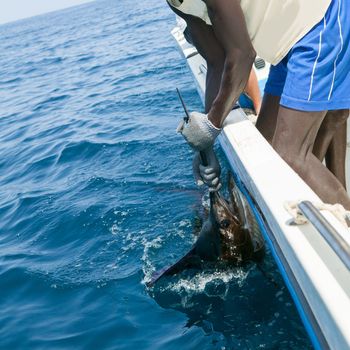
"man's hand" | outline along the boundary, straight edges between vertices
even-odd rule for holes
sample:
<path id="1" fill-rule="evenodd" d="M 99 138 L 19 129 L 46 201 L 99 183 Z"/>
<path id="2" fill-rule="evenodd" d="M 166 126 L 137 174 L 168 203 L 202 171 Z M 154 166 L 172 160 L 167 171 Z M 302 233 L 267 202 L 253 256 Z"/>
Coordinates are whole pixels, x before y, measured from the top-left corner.
<path id="1" fill-rule="evenodd" d="M 221 168 L 215 153 L 212 147 L 211 147 L 204 151 L 208 165 L 206 166 L 202 165 L 201 157 L 199 152 L 197 152 L 193 160 L 193 170 L 195 181 L 198 186 L 205 184 L 209 187 L 209 191 L 218 191 L 221 187 L 220 178 Z"/>
<path id="2" fill-rule="evenodd" d="M 202 151 L 207 149 L 213 145 L 216 138 L 220 133 L 221 129 L 214 126 L 209 120 L 206 114 L 204 114 L 197 112 L 192 112 L 189 119 L 187 123 L 183 121 L 178 125 L 177 132 L 181 133 L 192 148 L 197 151 Z"/>

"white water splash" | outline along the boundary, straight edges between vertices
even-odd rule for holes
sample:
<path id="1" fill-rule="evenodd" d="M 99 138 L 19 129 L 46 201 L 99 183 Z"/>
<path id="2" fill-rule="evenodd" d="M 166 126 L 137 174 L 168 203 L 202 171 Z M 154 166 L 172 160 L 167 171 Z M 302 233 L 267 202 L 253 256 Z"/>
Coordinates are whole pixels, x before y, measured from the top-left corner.
<path id="1" fill-rule="evenodd" d="M 111 234 L 113 235 L 117 235 L 121 230 L 121 229 L 117 224 L 113 224 L 111 228 L 110 229 Z"/>
<path id="2" fill-rule="evenodd" d="M 194 293 L 203 293 L 209 283 L 213 282 L 222 283 L 226 284 L 234 280 L 241 287 L 249 274 L 250 270 L 245 270 L 238 268 L 233 270 L 217 271 L 202 271 L 198 273 L 189 279 L 181 279 L 174 283 L 170 283 L 167 289 L 177 292 L 184 291 Z"/>
<path id="3" fill-rule="evenodd" d="M 147 241 L 145 238 L 142 242 L 143 246 L 144 244 L 144 249 L 143 253 L 142 258 L 141 258 L 144 263 L 143 267 L 142 268 L 144 275 L 144 277 L 142 281 L 142 284 L 146 284 L 151 281 L 152 275 L 155 271 L 156 270 L 154 264 L 153 266 L 152 261 L 150 258 L 151 253 L 150 253 L 152 249 L 158 249 L 163 245 L 160 243 L 164 242 L 160 236 L 151 241 Z"/>

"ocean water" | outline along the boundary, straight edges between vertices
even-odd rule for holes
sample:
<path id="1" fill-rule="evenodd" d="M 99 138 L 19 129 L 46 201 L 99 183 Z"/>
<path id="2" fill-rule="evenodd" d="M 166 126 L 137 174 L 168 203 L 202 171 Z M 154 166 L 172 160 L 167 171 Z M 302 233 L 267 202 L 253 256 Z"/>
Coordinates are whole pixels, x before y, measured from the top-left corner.
<path id="1" fill-rule="evenodd" d="M 193 232 L 202 212 L 203 192 L 194 185 L 191 170 L 191 150 L 174 131 L 183 113 L 174 89 L 179 86 L 190 109 L 201 109 L 201 104 L 192 81 L 170 35 L 175 20 L 164 1 L 152 0 L 145 3 L 127 0 L 110 0 L 97 2 L 0 26 L 0 216 L 0 349 L 203 349 L 310 349 L 311 345 L 286 288 L 270 255 L 264 260 L 264 274 L 253 265 L 236 269 L 192 271 L 164 280 L 151 290 L 144 285 L 153 271 L 174 261 L 187 251 L 194 240 Z"/>

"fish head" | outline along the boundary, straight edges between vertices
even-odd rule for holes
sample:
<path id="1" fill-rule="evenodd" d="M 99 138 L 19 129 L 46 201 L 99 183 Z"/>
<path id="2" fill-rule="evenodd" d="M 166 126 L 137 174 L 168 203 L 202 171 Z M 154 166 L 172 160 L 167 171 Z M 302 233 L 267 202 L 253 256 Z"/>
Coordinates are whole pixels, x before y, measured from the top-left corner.
<path id="1" fill-rule="evenodd" d="M 234 211 L 233 208 L 227 200 L 219 193 L 215 192 L 212 196 L 211 205 L 211 215 L 213 215 L 215 221 L 219 230 L 220 230 L 221 236 L 227 236 L 231 237 L 235 232 L 242 225 L 237 215 Z"/>
<path id="2" fill-rule="evenodd" d="M 235 189 L 235 192 L 231 193 L 229 201 L 217 192 L 212 197 L 211 213 L 215 218 L 220 237 L 221 245 L 221 258 L 228 262 L 239 265 L 251 259 L 254 249 L 251 235 L 247 226 L 245 211 L 243 205 L 245 204 L 239 194 L 238 189 Z"/>

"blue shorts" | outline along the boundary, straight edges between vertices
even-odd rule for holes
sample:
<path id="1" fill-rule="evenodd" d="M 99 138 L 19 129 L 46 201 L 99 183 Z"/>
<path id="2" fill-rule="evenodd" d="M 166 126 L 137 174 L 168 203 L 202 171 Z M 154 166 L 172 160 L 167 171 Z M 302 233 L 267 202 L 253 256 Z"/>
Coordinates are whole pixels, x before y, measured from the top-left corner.
<path id="1" fill-rule="evenodd" d="M 271 66 L 269 75 L 264 92 L 276 96 L 281 96 L 280 105 L 293 109 L 304 111 L 320 111 L 344 109 L 350 109 L 350 0 L 333 0 L 323 19 L 308 32 L 300 41 L 296 43 L 285 58 L 275 66 Z"/>

